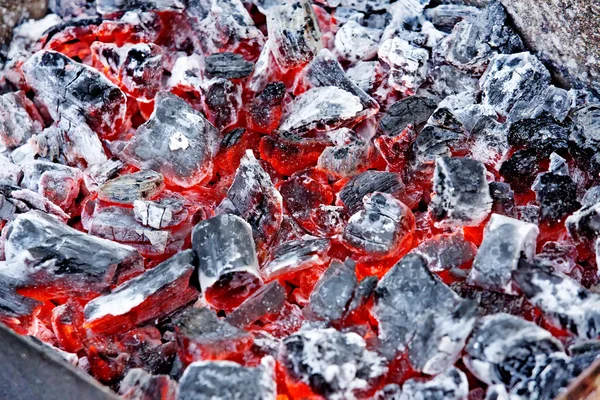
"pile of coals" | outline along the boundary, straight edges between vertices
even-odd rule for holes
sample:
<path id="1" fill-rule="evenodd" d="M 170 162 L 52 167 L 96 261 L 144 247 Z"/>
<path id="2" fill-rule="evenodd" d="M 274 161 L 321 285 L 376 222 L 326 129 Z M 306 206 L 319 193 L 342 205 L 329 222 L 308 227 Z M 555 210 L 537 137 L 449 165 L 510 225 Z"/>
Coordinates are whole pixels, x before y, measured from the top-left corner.
<path id="1" fill-rule="evenodd" d="M 525 48 L 501 4 L 493 0 L 484 8 L 426 0 L 298 0 L 95 0 L 55 0 L 47 17 L 18 24 L 5 51 L 0 100 L 0 321 L 19 333 L 36 337 L 126 399 L 198 400 L 203 399 L 550 399 L 560 394 L 600 356 L 600 295 L 596 256 L 600 243 L 600 107 L 589 90 L 556 87 L 546 66 Z"/>

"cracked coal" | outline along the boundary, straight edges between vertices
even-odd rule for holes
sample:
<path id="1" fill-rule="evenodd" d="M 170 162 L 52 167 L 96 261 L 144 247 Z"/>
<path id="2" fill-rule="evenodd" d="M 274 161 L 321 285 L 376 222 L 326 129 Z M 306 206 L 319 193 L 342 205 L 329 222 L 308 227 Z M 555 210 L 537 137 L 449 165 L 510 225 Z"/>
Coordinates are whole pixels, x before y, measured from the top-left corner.
<path id="1" fill-rule="evenodd" d="M 323 400 L 552 399 L 561 394 L 600 357 L 600 100 L 584 86 L 565 87 L 519 36 L 500 1 L 360 0 L 54 0 L 45 19 L 22 21 L 0 54 L 0 322 L 22 335 L 33 336 L 125 400 Z"/>

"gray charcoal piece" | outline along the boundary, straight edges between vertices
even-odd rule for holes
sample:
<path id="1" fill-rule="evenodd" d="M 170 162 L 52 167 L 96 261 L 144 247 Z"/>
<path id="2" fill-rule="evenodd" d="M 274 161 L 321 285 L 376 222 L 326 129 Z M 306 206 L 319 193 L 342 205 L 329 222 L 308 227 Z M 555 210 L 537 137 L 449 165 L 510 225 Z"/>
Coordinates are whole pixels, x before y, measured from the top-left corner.
<path id="1" fill-rule="evenodd" d="M 370 257 L 379 257 L 390 256 L 403 248 L 403 243 L 414 228 L 414 216 L 409 208 L 390 194 L 377 192 L 366 195 L 363 199 L 364 208 L 351 216 L 348 221 L 343 234 L 344 241 L 352 247 L 357 248 L 364 252 Z"/>
<path id="2" fill-rule="evenodd" d="M 534 368 L 540 364 L 544 365 L 549 355 L 563 352 L 563 346 L 551 333 L 533 323 L 516 316 L 501 313 L 480 318 L 466 347 L 466 353 L 463 360 L 470 372 L 487 385 L 502 384 L 509 389 L 521 380 L 526 379 Z"/>
<path id="3" fill-rule="evenodd" d="M 125 12 L 137 9 L 141 10 L 166 11 L 184 11 L 186 2 L 178 0 L 95 0 L 97 12 L 103 15 L 107 15 L 116 14 L 121 12 Z"/>
<path id="4" fill-rule="evenodd" d="M 422 381 L 415 379 L 410 379 L 405 382 L 402 387 L 402 392 L 400 395 L 400 400 L 415 400 L 419 399 L 436 400 L 461 400 L 466 399 L 469 393 L 469 386 L 466 374 L 453 366 L 446 371 L 436 376 L 432 379 L 427 381 Z"/>
<path id="5" fill-rule="evenodd" d="M 565 226 L 570 237 L 577 243 L 588 243 L 593 242 L 597 238 L 600 231 L 600 202 L 596 196 L 594 188 L 591 188 L 586 194 L 582 201 L 583 205 L 580 209 L 576 211 L 565 220 Z"/>
<path id="6" fill-rule="evenodd" d="M 429 206 L 436 226 L 443 227 L 478 226 L 487 218 L 491 210 L 493 200 L 489 193 L 489 187 L 486 177 L 486 170 L 483 164 L 475 160 L 467 158 L 449 157 L 436 158 L 436 163 L 433 182 L 434 195 Z"/>
<path id="7" fill-rule="evenodd" d="M 62 118 L 56 125 L 61 145 L 61 152 L 69 163 L 83 169 L 90 166 L 101 163 L 106 162 L 107 157 L 101 142 L 97 134 L 92 130 L 88 124 L 81 122 L 75 122 L 67 118 Z"/>
<path id="8" fill-rule="evenodd" d="M 189 214 L 185 206 L 185 198 L 177 193 L 173 192 L 154 200 L 135 200 L 133 204 L 134 208 L 134 216 L 136 220 L 145 226 L 156 229 L 163 229 L 167 227 L 178 225 L 186 219 Z"/>
<path id="9" fill-rule="evenodd" d="M 163 177 L 160 173 L 150 170 L 146 170 L 117 177 L 104 183 L 98 190 L 98 199 L 121 204 L 132 204 L 137 200 L 148 199 L 157 195 L 163 189 Z"/>
<path id="10" fill-rule="evenodd" d="M 428 70 L 429 53 L 425 48 L 418 47 L 397 35 L 382 42 L 378 51 L 379 59 L 390 66 L 390 74 L 388 80 L 389 84 L 395 89 L 408 95 L 413 95 L 425 81 Z"/>
<path id="11" fill-rule="evenodd" d="M 600 145 L 600 104 L 589 104 L 574 111 L 572 118 L 574 122 L 572 129 L 570 130 L 569 141 L 572 153 L 575 159 L 582 168 L 593 174 L 600 172 L 600 156 L 597 150 Z"/>
<path id="12" fill-rule="evenodd" d="M 358 86 L 362 90 L 369 94 L 374 89 L 376 82 L 378 69 L 381 67 L 379 61 L 360 61 L 346 70 L 346 76 Z"/>
<path id="13" fill-rule="evenodd" d="M 218 129 L 222 131 L 236 122 L 242 105 L 242 86 L 235 83 L 227 79 L 217 77 L 204 81 L 201 87 L 206 111 L 209 119 Z"/>
<path id="14" fill-rule="evenodd" d="M 231 361 L 195 361 L 187 367 L 179 382 L 177 400 L 206 400 L 225 399 L 248 400 L 276 400 L 276 383 L 274 379 L 274 360 L 270 357 L 264 357 L 258 367 L 246 367 Z"/>
<path id="15" fill-rule="evenodd" d="M 477 253 L 477 247 L 472 243 L 465 239 L 464 235 L 461 232 L 449 234 L 442 234 L 426 240 L 410 252 L 416 254 L 424 258 L 430 271 L 435 272 L 447 271 L 458 268 L 472 261 Z"/>
<path id="16" fill-rule="evenodd" d="M 34 156 L 55 162 L 65 159 L 63 152 L 68 148 L 64 142 L 65 137 L 55 124 L 51 126 L 45 129 L 40 133 L 33 135 L 28 144 L 32 146 Z"/>
<path id="17" fill-rule="evenodd" d="M 385 134 L 389 136 L 397 136 L 410 124 L 416 129 L 420 128 L 429 118 L 437 108 L 437 103 L 433 100 L 427 97 L 413 96 L 409 96 L 391 105 L 383 116 L 379 124 L 379 129 Z"/>
<path id="18" fill-rule="evenodd" d="M 517 291 L 512 281 L 511 273 L 518 268 L 519 261 L 521 257 L 531 260 L 535 252 L 537 237 L 539 233 L 538 227 L 534 224 L 497 214 L 493 214 L 486 226 L 483 240 L 480 246 L 468 278 L 468 283 L 489 290 L 493 290 L 515 295 Z"/>
<path id="19" fill-rule="evenodd" d="M 45 174 L 50 173 L 59 173 L 68 176 L 77 181 L 81 180 L 81 171 L 76 168 L 71 167 L 61 164 L 50 162 L 43 160 L 36 160 L 32 161 L 28 161 L 22 164 L 21 165 L 23 172 L 23 178 L 21 182 L 21 186 L 36 192 L 38 192 L 41 186 L 41 182 Z"/>
<path id="20" fill-rule="evenodd" d="M 259 289 L 249 297 L 232 312 L 227 316 L 226 321 L 232 325 L 240 328 L 244 328 L 262 318 L 271 314 L 277 314 L 284 306 L 286 299 L 286 291 L 279 281 L 272 281 Z"/>
<path id="21" fill-rule="evenodd" d="M 217 343 L 251 338 L 252 334 L 238 327 L 231 324 L 225 320 L 219 318 L 213 310 L 205 307 L 201 308 L 189 308 L 176 318 L 175 327 L 178 343 L 184 346 L 188 340 L 201 346 L 213 346 Z"/>
<path id="22" fill-rule="evenodd" d="M 198 258 L 198 270 L 200 285 L 203 292 L 214 285 L 218 280 L 227 274 L 240 273 L 248 273 L 261 279 L 257 259 L 254 242 L 252 238 L 252 227 L 240 217 L 230 214 L 223 214 L 200 222 L 194 228 L 192 232 L 192 246 Z"/>
<path id="23" fill-rule="evenodd" d="M 310 310 L 317 318 L 332 322 L 340 320 L 345 313 L 348 307 L 358 283 L 355 271 L 355 265 L 352 260 L 348 259 L 343 263 L 334 259 L 328 268 L 319 279 L 310 295 L 309 304 Z"/>
<path id="24" fill-rule="evenodd" d="M 339 129 L 328 132 L 329 139 L 333 142 L 334 146 L 326 147 L 319 157 L 317 164 L 320 168 L 329 172 L 339 177 L 349 177 L 355 175 L 358 170 L 367 163 L 369 155 L 369 145 L 359 136 L 354 131 L 347 128 Z"/>
<path id="25" fill-rule="evenodd" d="M 88 190 L 93 191 L 110 179 L 114 178 L 123 169 L 124 165 L 122 161 L 115 159 L 110 159 L 102 163 L 92 165 L 85 171 L 84 180 L 86 186 Z"/>
<path id="26" fill-rule="evenodd" d="M 386 361 L 375 352 L 366 349 L 366 344 L 363 338 L 355 333 L 343 333 L 331 328 L 319 328 L 317 329 L 305 329 L 289 336 L 282 341 L 279 354 L 279 360 L 291 376 L 311 386 L 312 390 L 333 400 L 342 400 L 356 397 L 354 391 L 366 388 L 370 381 L 382 377 L 387 371 Z M 331 368 L 334 364 L 338 368 Z"/>
<path id="27" fill-rule="evenodd" d="M 24 92 L 11 92 L 0 95 L 0 145 L 9 149 L 12 149 L 23 144 L 36 133 L 41 132 L 43 128 L 41 121 L 37 121 L 31 118 L 26 108 L 27 102 L 31 103 L 26 97 Z"/>
<path id="28" fill-rule="evenodd" d="M 240 216 L 251 225 L 254 237 L 257 243 L 270 244 L 279 230 L 283 217 L 283 202 L 281 194 L 274 186 L 269 175 L 265 171 L 253 154 L 252 150 L 247 150 L 241 160 L 232 183 L 225 198 L 215 212 L 220 213 L 230 213 Z"/>
<path id="29" fill-rule="evenodd" d="M 322 47 L 321 34 L 318 21 L 310 2 L 306 0 L 298 0 L 270 8 L 267 13 L 267 22 L 268 36 L 271 43 L 271 51 L 280 67 L 284 69 L 294 68 L 310 62 Z"/>
<path id="30" fill-rule="evenodd" d="M 410 254 L 401 259 L 379 282 L 375 292 L 374 316 L 379 321 L 379 336 L 388 354 L 393 357 L 397 351 L 404 351 L 408 346 L 412 367 L 427 373 L 440 373 L 452 365 L 458 358 L 475 320 L 475 303 L 461 298 L 428 269 L 426 261 L 418 255 Z M 410 343 L 416 337 L 415 344 Z"/>
<path id="31" fill-rule="evenodd" d="M 6 260 L 5 272 L 18 280 L 20 285 L 58 285 L 58 290 L 73 296 L 88 294 L 92 291 L 100 292 L 109 288 L 120 276 L 143 271 L 143 259 L 133 248 L 85 234 L 70 227 L 43 212 L 31 211 L 17 216 L 8 226 L 4 249 Z"/>
<path id="32" fill-rule="evenodd" d="M 346 309 L 346 315 L 347 315 L 365 305 L 374 293 L 379 279 L 375 276 L 367 276 L 360 281 L 356 287 L 352 296 L 352 298 Z"/>
<path id="33" fill-rule="evenodd" d="M 425 17 L 432 22 L 435 27 L 439 30 L 447 33 L 451 32 L 453 27 L 459 22 L 466 19 L 475 19 L 481 14 L 481 10 L 479 8 L 471 6 L 459 4 L 443 4 L 436 7 L 425 9 L 424 12 Z"/>
<path id="34" fill-rule="evenodd" d="M 363 204 L 363 198 L 368 194 L 376 192 L 396 194 L 404 190 L 405 187 L 399 175 L 391 172 L 371 170 L 361 173 L 351 178 L 342 188 L 339 193 L 339 199 L 351 214 L 357 212 Z"/>
<path id="35" fill-rule="evenodd" d="M 108 294 L 97 297 L 87 303 L 84 309 L 85 323 L 91 325 L 102 320 L 103 329 L 107 330 L 114 328 L 118 329 L 122 318 L 127 318 L 128 322 L 139 325 L 154 319 L 165 316 L 194 299 L 192 296 L 197 296 L 197 292 L 193 289 L 188 297 L 179 295 L 189 290 L 189 280 L 194 270 L 194 254 L 192 250 L 186 250 L 175 255 L 151 269 L 147 270 L 142 274 L 118 286 Z M 163 304 L 159 307 L 152 307 L 152 297 L 164 296 L 172 291 L 177 291 L 178 296 L 170 296 L 168 305 Z M 139 315 L 135 314 L 135 310 L 144 310 Z"/>
<path id="36" fill-rule="evenodd" d="M 0 184 L 18 186 L 23 178 L 23 172 L 21 167 L 14 163 L 7 157 L 1 154 L 0 155 Z"/>
<path id="37" fill-rule="evenodd" d="M 212 172 L 212 159 L 217 152 L 220 139 L 219 132 L 202 114 L 195 110 L 184 100 L 167 92 L 158 92 L 155 101 L 155 109 L 149 120 L 138 128 L 134 136 L 123 150 L 122 155 L 130 162 L 140 168 L 154 170 L 162 173 L 166 180 L 183 187 L 190 187 L 202 182 L 209 178 Z"/>
<path id="38" fill-rule="evenodd" d="M 252 72 L 254 67 L 253 63 L 245 60 L 242 55 L 226 52 L 212 54 L 205 58 L 205 72 L 210 77 L 216 77 L 228 79 L 238 79 L 248 77 Z"/>
<path id="39" fill-rule="evenodd" d="M 154 375 L 140 368 L 132 368 L 127 373 L 119 385 L 119 390 L 118 394 L 125 400 L 142 400 L 146 398 L 151 398 L 154 394 L 158 392 L 157 388 L 160 388 L 161 395 L 169 399 L 174 399 L 176 395 L 178 385 L 177 382 L 167 375 Z"/>
<path id="40" fill-rule="evenodd" d="M 370 28 L 362 26 L 356 21 L 348 21 L 336 32 L 334 43 L 336 52 L 345 60 L 352 63 L 362 60 L 368 60 L 374 58 L 377 54 L 380 39 L 383 32 L 382 30 Z"/>
<path id="41" fill-rule="evenodd" d="M 124 122 L 126 111 L 126 97 L 124 93 L 95 69 L 79 63 L 57 52 L 51 51 L 40 51 L 32 56 L 23 66 L 23 71 L 28 84 L 32 87 L 39 99 L 46 105 L 51 116 L 56 122 L 65 119 L 77 129 L 77 125 L 84 121 L 95 131 L 102 134 L 113 134 L 117 126 Z"/>
<path id="42" fill-rule="evenodd" d="M 15 318 L 32 316 L 37 309 L 41 307 L 43 303 L 28 297 L 25 297 L 17 293 L 15 285 L 19 282 L 1 272 L 0 273 L 0 321 L 4 318 Z M 0 262 L 0 271 L 4 271 L 5 269 L 5 262 Z"/>
<path id="43" fill-rule="evenodd" d="M 318 238 L 306 235 L 300 239 L 288 241 L 274 248 L 270 259 L 262 269 L 263 275 L 268 279 L 273 279 L 277 277 L 306 269 L 316 265 L 320 265 L 324 263 L 329 259 L 326 255 L 331 246 L 331 240 L 323 238 Z"/>
<path id="44" fill-rule="evenodd" d="M 513 272 L 513 277 L 526 297 L 558 326 L 567 329 L 581 338 L 594 339 L 598 337 L 600 333 L 600 295 L 587 289 L 574 280 L 566 276 L 556 274 L 547 269 L 530 264 L 522 261 L 519 269 Z"/>

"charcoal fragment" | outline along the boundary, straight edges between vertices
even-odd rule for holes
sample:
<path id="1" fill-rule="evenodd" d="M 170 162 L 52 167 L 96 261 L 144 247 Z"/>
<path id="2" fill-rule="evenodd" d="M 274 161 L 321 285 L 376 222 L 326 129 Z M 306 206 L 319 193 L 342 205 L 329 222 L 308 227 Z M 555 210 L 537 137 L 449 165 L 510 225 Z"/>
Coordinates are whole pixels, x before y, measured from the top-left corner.
<path id="1" fill-rule="evenodd" d="M 208 120 L 221 130 L 232 125 L 237 121 L 242 101 L 242 87 L 226 79 L 220 78 L 214 78 L 203 82 L 202 89 L 204 96 L 204 102 Z"/>
<path id="2" fill-rule="evenodd" d="M 18 186 L 21 181 L 23 177 L 23 173 L 22 168 L 15 164 L 8 158 L 1 154 L 0 155 L 0 184 L 4 184 Z"/>
<path id="3" fill-rule="evenodd" d="M 532 149 L 526 150 L 518 150 L 507 160 L 502 163 L 499 171 L 504 180 L 509 183 L 512 189 L 517 193 L 525 193 L 529 191 L 538 171 L 538 153 Z"/>
<path id="4" fill-rule="evenodd" d="M 31 101 L 26 97 L 24 92 L 20 91 L 19 92 L 0 94 L 0 143 L 4 148 L 12 149 L 23 144 L 36 133 L 41 132 L 43 128 L 41 118 L 35 119 L 30 115 L 29 110 L 36 108 Z"/>
<path id="5" fill-rule="evenodd" d="M 177 400 L 201 400 L 224 399 L 253 400 L 276 400 L 276 383 L 274 379 L 274 362 L 272 358 L 266 357 L 261 361 L 261 365 L 254 367 L 246 367 L 231 361 L 198 361 L 189 365 L 180 380 Z"/>
<path id="6" fill-rule="evenodd" d="M 189 282 L 194 269 L 194 255 L 192 250 L 187 250 L 172 257 L 153 268 L 117 287 L 108 294 L 96 298 L 85 305 L 85 326 L 97 332 L 120 332 L 160 317 L 165 317 L 177 309 L 196 299 L 198 295 L 197 290 L 189 286 Z"/>
<path id="7" fill-rule="evenodd" d="M 382 30 L 361 26 L 357 21 L 349 21 L 343 25 L 336 34 L 334 43 L 336 52 L 345 60 L 352 63 L 362 60 L 369 60 L 376 56 L 380 39 L 383 32 Z"/>
<path id="8" fill-rule="evenodd" d="M 264 266 L 262 271 L 266 279 L 272 279 L 316 266 L 324 264 L 328 261 L 327 253 L 331 245 L 331 240 L 306 236 L 298 240 L 294 240 L 286 242 L 274 248 L 270 259 Z"/>
<path id="9" fill-rule="evenodd" d="M 466 5 L 454 4 L 443 4 L 436 7 L 425 9 L 424 13 L 427 19 L 429 19 L 438 30 L 446 33 L 450 33 L 455 25 L 459 22 L 466 19 L 473 19 L 478 17 L 482 12 L 476 7 Z"/>
<path id="10" fill-rule="evenodd" d="M 0 282 L 0 321 L 19 333 L 23 334 L 27 333 L 28 325 L 26 319 L 31 318 L 36 314 L 41 307 L 43 303 L 28 297 L 24 297 L 16 292 L 15 281 L 13 278 L 4 275 L 5 267 L 4 262 L 0 262 Z"/>
<path id="11" fill-rule="evenodd" d="M 156 229 L 163 229 L 170 226 L 176 226 L 185 220 L 188 216 L 188 212 L 185 206 L 185 199 L 176 193 L 172 192 L 161 197 L 155 200 L 135 200 L 133 204 L 134 208 L 134 213 L 135 219 L 143 225 Z"/>
<path id="12" fill-rule="evenodd" d="M 400 177 L 396 173 L 370 170 L 361 173 L 351 178 L 343 187 L 339 193 L 339 199 L 350 212 L 354 213 L 360 209 L 364 197 L 368 194 L 376 192 L 395 194 L 404 191 L 404 185 Z"/>
<path id="13" fill-rule="evenodd" d="M 328 132 L 328 135 L 335 146 L 325 148 L 319 157 L 317 164 L 320 168 L 340 177 L 348 177 L 354 175 L 366 163 L 369 156 L 369 145 L 352 130 L 345 128 L 340 129 Z"/>
<path id="14" fill-rule="evenodd" d="M 552 224 L 558 223 L 565 217 L 578 209 L 581 206 L 577 200 L 577 185 L 568 174 L 568 170 L 564 173 L 552 170 L 545 173 L 539 174 L 532 188 L 536 193 L 536 199 L 540 205 L 539 212 L 539 220 L 543 222 L 548 222 Z"/>
<path id="15" fill-rule="evenodd" d="M 600 232 L 600 202 L 595 202 L 597 201 L 591 188 L 586 194 L 583 200 L 583 205 L 580 209 L 576 211 L 565 220 L 565 226 L 569 235 L 574 239 L 576 243 L 588 243 L 596 239 L 596 238 Z"/>
<path id="16" fill-rule="evenodd" d="M 212 174 L 212 160 L 218 149 L 218 131 L 198 112 L 193 109 L 182 99 L 166 92 L 160 92 L 156 97 L 154 112 L 148 121 L 139 127 L 134 136 L 124 149 L 122 153 L 127 160 L 140 168 L 151 169 L 162 173 L 166 181 L 185 187 L 193 186 L 204 181 Z"/>
<path id="17" fill-rule="evenodd" d="M 430 209 L 436 225 L 441 227 L 454 226 L 477 226 L 485 220 L 491 211 L 492 199 L 489 194 L 489 188 L 486 176 L 486 170 L 482 163 L 468 158 L 444 157 L 436 158 L 436 166 L 434 174 L 433 188 L 435 192 L 430 204 Z"/>
<path id="18" fill-rule="evenodd" d="M 595 175 L 600 171 L 600 159 L 597 150 L 600 143 L 600 113 L 600 104 L 590 104 L 576 110 L 572 116 L 574 124 L 569 137 L 569 145 L 575 159 L 580 166 L 585 170 L 589 170 L 589 173 Z"/>
<path id="19" fill-rule="evenodd" d="M 511 125 L 509 130 L 508 139 L 508 143 L 512 146 L 535 150 L 539 160 L 540 159 L 548 158 L 552 152 L 558 152 L 566 150 L 568 147 L 569 130 L 564 126 L 556 122 L 553 118 L 544 115 L 534 119 L 523 119 Z"/>
<path id="20" fill-rule="evenodd" d="M 264 286 L 247 299 L 235 310 L 227 316 L 226 321 L 232 325 L 240 328 L 244 328 L 262 318 L 271 314 L 277 314 L 283 308 L 286 298 L 286 292 L 284 287 L 277 281 L 273 281 Z"/>
<path id="21" fill-rule="evenodd" d="M 379 127 L 384 134 L 391 136 L 398 136 L 408 125 L 412 125 L 415 129 L 419 129 L 429 118 L 437 108 L 437 104 L 431 99 L 427 97 L 413 96 L 409 96 L 395 103 L 389 107 L 380 122 Z"/>
<path id="22" fill-rule="evenodd" d="M 149 199 L 157 195 L 163 189 L 163 178 L 161 174 L 151 170 L 147 170 L 127 175 L 122 175 L 103 184 L 98 190 L 98 197 L 103 200 L 115 203 L 126 204 L 132 204 L 137 200 Z"/>
<path id="23" fill-rule="evenodd" d="M 456 368 L 452 367 L 430 380 L 424 382 L 414 379 L 407 380 L 402 387 L 401 399 L 407 399 L 450 400 L 460 400 L 466 398 L 469 392 L 467 378 L 465 373 Z"/>
<path id="24" fill-rule="evenodd" d="M 428 67 L 429 53 L 426 49 L 416 46 L 408 41 L 398 36 L 382 41 L 378 53 L 379 59 L 386 63 L 390 66 L 390 74 L 388 80 L 389 84 L 395 89 L 407 95 L 413 95 L 425 81 Z"/>
<path id="25" fill-rule="evenodd" d="M 498 182 L 494 181 L 489 183 L 490 195 L 493 201 L 491 211 L 492 213 L 504 215 L 510 217 L 515 217 L 515 204 L 514 193 L 511 189 L 510 185 L 504 182 Z"/>
<path id="26" fill-rule="evenodd" d="M 177 391 L 177 382 L 173 380 L 167 375 L 153 375 L 140 368 L 132 368 L 127 374 L 120 383 L 118 394 L 125 400 L 142 400 L 151 399 L 151 396 L 158 392 L 162 395 L 164 400 L 175 400 Z"/>
<path id="27" fill-rule="evenodd" d="M 216 77 L 228 79 L 238 79 L 247 77 L 252 73 L 253 67 L 253 63 L 245 60 L 242 55 L 232 53 L 225 52 L 221 53 L 215 53 L 205 58 L 205 68 L 206 74 L 210 77 Z"/>
<path id="28" fill-rule="evenodd" d="M 374 293 L 379 279 L 375 276 L 369 276 L 362 279 L 358 284 L 355 289 L 350 302 L 347 307 L 346 314 L 347 315 L 365 305 Z"/>
<path id="29" fill-rule="evenodd" d="M 249 110 L 250 116 L 249 122 L 251 123 L 251 128 L 258 132 L 269 134 L 276 129 L 279 125 L 283 110 L 284 103 L 284 99 L 286 95 L 286 88 L 284 82 L 269 82 L 255 99 Z"/>
<path id="30" fill-rule="evenodd" d="M 312 313 L 318 318 L 333 322 L 342 318 L 348 306 L 357 285 L 357 280 L 354 262 L 348 259 L 343 263 L 336 260 L 332 261 L 329 267 L 318 280 L 310 296 L 309 306 Z"/>
<path id="31" fill-rule="evenodd" d="M 177 0 L 96 0 L 96 8 L 98 12 L 103 15 L 109 15 L 137 9 L 142 10 L 167 11 L 183 11 L 185 3 Z"/>
<path id="32" fill-rule="evenodd" d="M 84 296 L 104 291 L 118 280 L 142 271 L 142 258 L 133 248 L 84 234 L 39 211 L 33 211 L 17 216 L 11 223 L 7 231 L 5 245 L 6 267 L 4 271 L 19 280 L 19 286 L 36 288 L 31 297 L 48 298 L 57 295 Z"/>
<path id="33" fill-rule="evenodd" d="M 446 234 L 438 235 L 421 243 L 418 247 L 414 248 L 410 253 L 418 254 L 426 260 L 429 270 L 433 272 L 445 271 L 460 268 L 472 262 L 477 252 L 476 246 L 467 240 L 462 233 L 455 233 L 451 234 Z"/>

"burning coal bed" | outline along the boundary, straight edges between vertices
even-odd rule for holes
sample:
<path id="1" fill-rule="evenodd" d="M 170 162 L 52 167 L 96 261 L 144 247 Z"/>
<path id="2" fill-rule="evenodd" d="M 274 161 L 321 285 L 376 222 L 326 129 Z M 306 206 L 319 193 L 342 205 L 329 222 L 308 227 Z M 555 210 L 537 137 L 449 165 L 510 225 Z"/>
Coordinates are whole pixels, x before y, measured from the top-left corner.
<path id="1" fill-rule="evenodd" d="M 0 101 L 0 321 L 20 334 L 33 336 L 126 399 L 195 400 L 389 399 L 554 399 L 600 356 L 600 294 L 596 258 L 600 232 L 600 107 L 587 90 L 556 87 L 546 66 L 524 46 L 500 3 L 493 1 L 484 8 L 420 0 L 325 1 L 155 0 L 51 1 L 51 15 L 17 25 L 5 54 Z"/>

